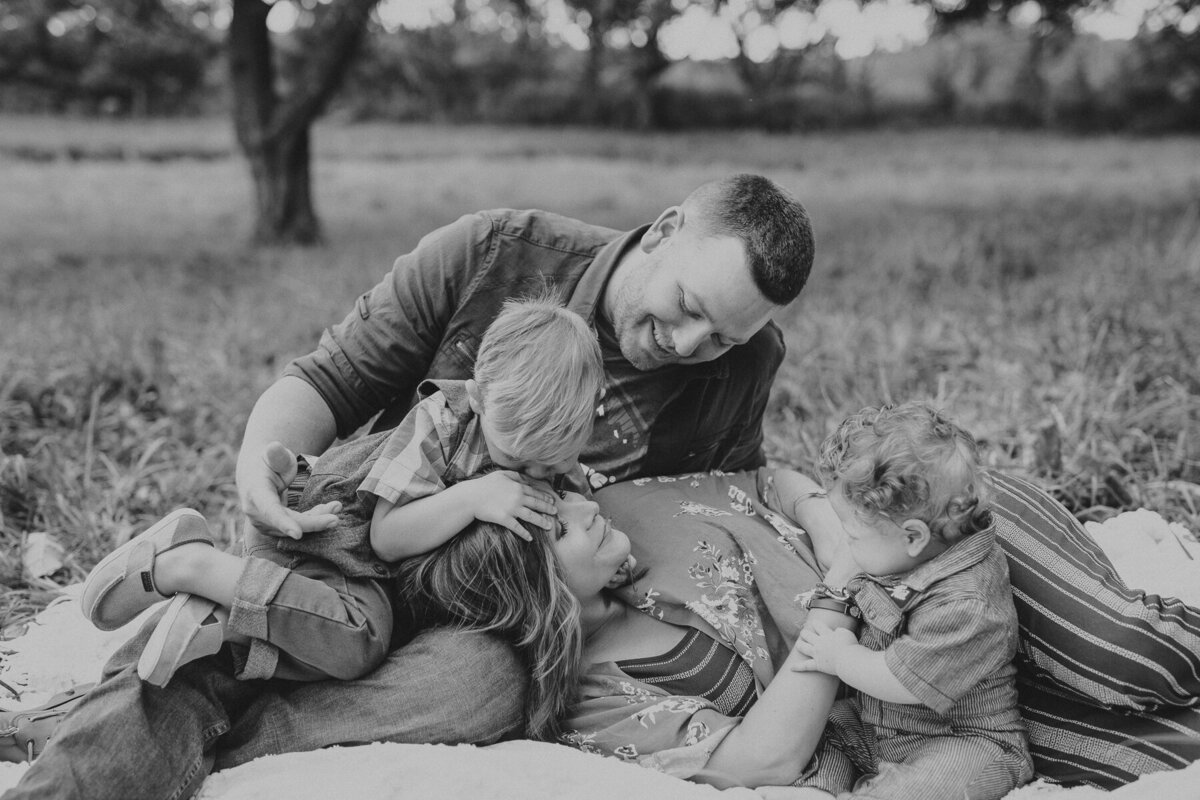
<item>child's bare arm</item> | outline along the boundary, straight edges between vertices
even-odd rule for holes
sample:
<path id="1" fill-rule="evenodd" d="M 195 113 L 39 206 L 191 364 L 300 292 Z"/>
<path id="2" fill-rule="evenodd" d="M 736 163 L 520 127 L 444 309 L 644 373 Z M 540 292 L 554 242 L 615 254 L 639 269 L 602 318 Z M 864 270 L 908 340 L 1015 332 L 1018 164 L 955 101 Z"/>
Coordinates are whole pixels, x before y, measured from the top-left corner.
<path id="1" fill-rule="evenodd" d="M 530 536 L 521 524 L 521 520 L 549 529 L 555 512 L 553 497 L 549 492 L 525 483 L 516 472 L 496 471 L 482 477 L 463 481 L 435 494 L 401 505 L 395 505 L 382 500 L 377 505 L 370 525 L 370 541 L 376 555 L 386 561 L 396 561 L 430 551 L 454 537 L 475 519 L 490 521 L 502 525 L 528 542 Z"/>
<path id="2" fill-rule="evenodd" d="M 875 698 L 888 702 L 918 705 L 921 701 L 899 682 L 887 666 L 883 652 L 873 651 L 859 644 L 853 633 L 844 629 L 832 629 L 820 622 L 804 626 L 794 648 L 810 658 L 791 667 L 796 671 L 818 671 L 836 676 L 849 686 Z"/>
<path id="3" fill-rule="evenodd" d="M 770 502 L 771 498 L 767 498 L 769 506 L 778 503 L 777 510 L 790 518 L 808 532 L 813 543 L 814 554 L 820 567 L 827 570 L 845 544 L 845 536 L 842 526 L 821 485 L 811 478 L 792 469 L 776 469 L 773 474 L 775 493 L 775 503 Z"/>

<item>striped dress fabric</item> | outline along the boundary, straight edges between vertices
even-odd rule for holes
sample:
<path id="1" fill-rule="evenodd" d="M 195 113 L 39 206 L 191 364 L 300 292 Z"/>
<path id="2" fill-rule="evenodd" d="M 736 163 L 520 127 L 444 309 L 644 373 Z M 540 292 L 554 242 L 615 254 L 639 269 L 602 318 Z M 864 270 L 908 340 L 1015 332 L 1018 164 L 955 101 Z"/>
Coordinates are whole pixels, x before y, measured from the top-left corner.
<path id="1" fill-rule="evenodd" d="M 1008 560 L 1020 633 L 1017 662 L 1021 712 L 1028 725 L 1031 751 L 1038 775 L 1063 783 L 1085 783 L 1109 790 L 1147 773 L 1183 767 L 1200 757 L 1200 612 L 1178 601 L 1130 589 L 1120 580 L 1106 555 L 1068 510 L 1035 485 L 1015 477 L 992 473 L 997 492 L 995 507 L 997 538 Z"/>
<path id="2" fill-rule="evenodd" d="M 658 657 L 623 660 L 617 663 L 621 670 L 631 677 L 660 688 L 672 695 L 704 698 L 714 704 L 721 713 L 727 716 L 743 716 L 757 700 L 753 670 L 735 652 L 698 630 L 692 629 L 670 651 Z"/>

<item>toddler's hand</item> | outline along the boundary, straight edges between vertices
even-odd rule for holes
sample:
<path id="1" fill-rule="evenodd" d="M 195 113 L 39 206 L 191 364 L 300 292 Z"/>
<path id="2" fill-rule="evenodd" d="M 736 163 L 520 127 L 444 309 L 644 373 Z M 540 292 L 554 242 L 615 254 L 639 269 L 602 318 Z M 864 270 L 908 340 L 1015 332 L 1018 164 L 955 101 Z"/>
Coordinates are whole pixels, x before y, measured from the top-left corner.
<path id="1" fill-rule="evenodd" d="M 836 676 L 839 658 L 851 647 L 857 646 L 857 638 L 853 632 L 844 628 L 833 629 L 824 623 L 819 621 L 805 624 L 793 649 L 809 659 L 793 664 L 792 671 L 807 672 L 817 671 Z"/>
<path id="2" fill-rule="evenodd" d="M 553 529 L 556 507 L 553 495 L 548 491 L 528 483 L 516 471 L 496 471 L 471 481 L 475 494 L 475 519 L 494 522 L 507 528 L 525 541 L 532 541 L 532 537 L 521 524 L 522 520 L 547 530 Z"/>

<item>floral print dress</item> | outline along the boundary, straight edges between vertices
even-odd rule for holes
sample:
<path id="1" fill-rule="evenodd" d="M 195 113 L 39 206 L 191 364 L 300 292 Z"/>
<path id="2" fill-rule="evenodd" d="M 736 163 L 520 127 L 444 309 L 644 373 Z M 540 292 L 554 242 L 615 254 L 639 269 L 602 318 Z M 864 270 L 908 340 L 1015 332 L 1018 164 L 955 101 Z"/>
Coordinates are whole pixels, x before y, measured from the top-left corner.
<path id="1" fill-rule="evenodd" d="M 607 487 L 596 494 L 603 513 L 630 537 L 641 575 L 615 594 L 622 601 L 659 620 L 699 630 L 735 651 L 753 670 L 760 695 L 789 652 L 807 613 L 798 597 L 821 579 L 808 535 L 777 510 L 771 468 L 741 473 L 708 473 L 640 479 Z M 701 773 L 713 751 L 740 719 L 723 715 L 711 702 L 698 697 L 671 696 L 661 689 L 628 676 L 612 661 L 584 666 L 580 698 L 565 721 L 561 741 L 588 752 L 610 755 L 687 779 Z"/>

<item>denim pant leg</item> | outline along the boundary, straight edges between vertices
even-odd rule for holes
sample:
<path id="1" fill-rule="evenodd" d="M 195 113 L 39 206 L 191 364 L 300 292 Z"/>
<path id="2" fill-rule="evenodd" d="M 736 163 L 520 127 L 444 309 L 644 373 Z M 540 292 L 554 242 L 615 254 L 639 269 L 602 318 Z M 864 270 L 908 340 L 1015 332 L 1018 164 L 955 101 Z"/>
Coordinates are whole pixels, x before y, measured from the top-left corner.
<path id="1" fill-rule="evenodd" d="M 227 649 L 218 655 L 191 662 L 180 669 L 164 689 L 140 681 L 136 671 L 136 662 L 159 615 L 155 615 L 138 633 L 112 656 L 98 685 L 60 724 L 45 749 L 15 787 L 3 796 L 6 800 L 182 800 L 193 796 L 211 769 L 213 741 L 230 728 L 231 720 L 257 696 L 264 684 L 234 680 L 232 663 Z"/>
<path id="2" fill-rule="evenodd" d="M 348 578 L 326 561 L 278 550 L 272 538 L 260 534 L 247 540 L 246 564 L 237 585 L 228 630 L 252 639 L 249 648 L 234 648 L 239 658 L 239 678 L 247 679 L 272 677 L 297 681 L 315 681 L 330 678 L 350 680 L 368 673 L 386 659 L 392 635 L 393 617 L 390 593 L 385 582 L 366 578 Z"/>
<path id="3" fill-rule="evenodd" d="M 358 681 L 309 683 L 262 695 L 243 713 L 230 733 L 221 739 L 215 767 L 222 770 L 264 755 L 311 750 L 333 745 L 386 741 L 405 743 L 462 743 L 487 744 L 523 733 L 525 696 L 529 673 L 511 646 L 493 635 L 476 632 L 432 628 L 397 650 L 376 670 Z"/>

